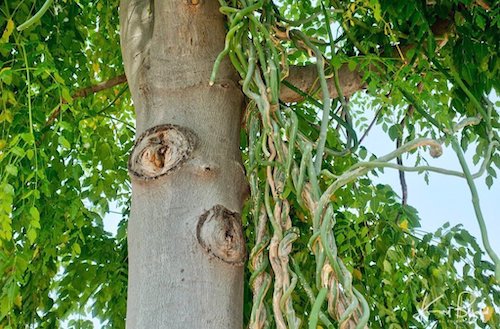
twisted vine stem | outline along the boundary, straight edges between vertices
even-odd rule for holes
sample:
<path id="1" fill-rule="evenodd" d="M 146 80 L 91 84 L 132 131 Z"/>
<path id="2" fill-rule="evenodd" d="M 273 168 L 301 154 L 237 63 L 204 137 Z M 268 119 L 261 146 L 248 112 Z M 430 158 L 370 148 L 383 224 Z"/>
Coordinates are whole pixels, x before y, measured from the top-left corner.
<path id="1" fill-rule="evenodd" d="M 278 22 L 282 25 L 287 22 L 280 19 L 271 0 L 254 1 L 250 0 L 231 1 L 231 5 L 226 1 L 220 0 L 220 11 L 227 16 L 229 25 L 224 49 L 217 58 L 210 79 L 210 85 L 214 85 L 218 68 L 224 57 L 228 56 L 235 68 L 241 76 L 243 91 L 250 101 L 247 107 L 246 126 L 248 138 L 248 157 L 247 170 L 251 191 L 251 211 L 254 239 L 249 261 L 250 278 L 253 300 L 249 328 L 255 329 L 275 327 L 280 329 L 301 327 L 302 322 L 307 322 L 309 329 L 316 329 L 319 322 L 329 328 L 366 328 L 369 318 L 369 306 L 362 294 L 353 287 L 351 274 L 338 255 L 333 229 L 336 223 L 332 196 L 337 190 L 373 169 L 387 167 L 405 171 L 420 171 L 427 170 L 469 179 L 482 175 L 498 142 L 490 144 L 482 167 L 476 175 L 428 166 L 418 167 L 407 167 L 390 163 L 395 158 L 418 147 L 430 147 L 432 156 L 440 156 L 442 152 L 440 143 L 434 139 L 420 138 L 403 145 L 396 150 L 374 161 L 357 163 L 338 177 L 322 168 L 324 154 L 339 156 L 349 154 L 351 141 L 357 146 L 357 139 L 351 125 L 332 113 L 326 78 L 324 55 L 306 35 L 299 31 L 287 28 L 287 36 L 298 46 L 306 47 L 315 56 L 322 102 L 311 101 L 323 110 L 318 141 L 313 141 L 298 132 L 298 119 L 296 113 L 279 101 L 279 90 L 288 73 L 286 53 L 281 44 L 275 28 Z M 301 264 L 294 256 L 294 243 L 301 235 L 309 238 L 308 246 L 314 257 L 316 266 L 313 278 L 305 278 Z M 326 149 L 326 133 L 330 126 L 330 117 L 334 118 L 346 129 L 349 140 L 344 151 L 339 152 Z M 297 315 L 292 297 L 301 286 L 311 305 L 307 314 Z M 311 230 L 299 230 L 297 226 L 298 220 L 295 215 L 298 211 L 311 217 L 307 222 Z M 349 110 L 339 86 L 337 73 L 334 69 L 335 84 L 344 110 Z M 326 189 L 322 189 L 319 180 L 321 174 L 335 179 Z M 439 124 L 418 105 L 417 110 L 433 124 Z M 407 96 L 405 90 L 401 88 L 402 93 Z"/>
<path id="2" fill-rule="evenodd" d="M 331 328 L 334 321 L 342 328 L 351 327 L 364 328 L 369 318 L 369 308 L 363 297 L 352 286 L 352 276 L 338 256 L 332 229 L 335 223 L 333 207 L 329 202 L 324 208 L 320 203 L 322 193 L 318 179 L 320 173 L 330 115 L 330 103 L 322 52 L 300 31 L 294 31 L 289 35 L 314 50 L 316 56 L 319 81 L 321 85 L 323 118 L 319 140 L 314 142 L 298 134 L 298 120 L 295 113 L 278 101 L 279 88 L 288 71 L 285 54 L 278 40 L 269 32 L 276 23 L 272 3 L 268 1 L 239 1 L 240 8 L 230 7 L 225 1 L 221 1 L 221 13 L 228 15 L 229 27 L 224 50 L 216 60 L 209 84 L 214 83 L 218 66 L 227 54 L 243 80 L 243 91 L 250 100 L 246 125 L 250 145 L 248 169 L 251 194 L 253 224 L 255 228 L 255 239 L 249 262 L 251 274 L 250 284 L 253 292 L 253 305 L 249 328 L 266 328 L 274 325 L 278 328 L 299 328 L 304 318 L 296 314 L 292 296 L 300 281 L 313 305 L 307 320 L 309 328 L 316 328 L 318 321 Z M 312 219 L 312 232 L 309 244 L 317 263 L 312 287 L 301 273 L 300 263 L 293 259 L 293 243 L 299 238 L 299 234 L 311 234 L 307 232 L 299 232 L 287 196 L 290 192 L 295 195 L 303 212 L 311 214 Z M 272 297 L 266 297 L 272 282 Z"/>

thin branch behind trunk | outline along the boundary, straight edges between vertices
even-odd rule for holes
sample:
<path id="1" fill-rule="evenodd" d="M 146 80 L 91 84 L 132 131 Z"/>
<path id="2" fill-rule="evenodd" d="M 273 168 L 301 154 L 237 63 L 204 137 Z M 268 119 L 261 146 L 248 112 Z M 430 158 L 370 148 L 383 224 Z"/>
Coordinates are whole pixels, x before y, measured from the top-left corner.
<path id="1" fill-rule="evenodd" d="M 87 87 L 77 90 L 72 96 L 73 99 L 78 98 L 82 98 L 86 97 L 91 94 L 108 89 L 123 83 L 127 81 L 125 74 L 120 75 L 115 77 L 109 80 Z M 54 112 L 50 116 L 47 120 L 46 127 L 53 123 L 53 122 L 59 115 L 61 110 L 61 106 L 58 106 Z M 63 99 L 61 103 L 62 105 L 68 102 Z"/>

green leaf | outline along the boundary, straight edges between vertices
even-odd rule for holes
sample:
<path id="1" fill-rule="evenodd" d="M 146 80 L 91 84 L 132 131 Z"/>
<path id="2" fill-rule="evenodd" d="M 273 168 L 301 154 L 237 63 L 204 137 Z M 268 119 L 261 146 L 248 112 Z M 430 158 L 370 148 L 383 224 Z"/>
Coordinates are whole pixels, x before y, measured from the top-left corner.
<path id="1" fill-rule="evenodd" d="M 475 15 L 475 20 L 477 25 L 480 29 L 484 31 L 486 26 L 486 22 L 485 18 L 480 15 Z"/>
<path id="2" fill-rule="evenodd" d="M 75 242 L 72 246 L 72 251 L 77 255 L 79 255 L 81 252 L 81 248 L 79 244 Z"/>
<path id="3" fill-rule="evenodd" d="M 26 155 L 29 160 L 32 160 L 34 156 L 34 151 L 31 149 L 30 149 L 26 151 Z"/>
<path id="4" fill-rule="evenodd" d="M 28 144 L 33 144 L 34 140 L 34 138 L 33 134 L 29 133 L 22 133 L 24 134 L 20 134 L 22 140 L 23 140 Z"/>
<path id="5" fill-rule="evenodd" d="M 7 315 L 11 309 L 11 305 L 8 300 L 7 298 L 2 296 L 1 298 L 0 296 L 0 321 L 4 319 Z"/>
<path id="6" fill-rule="evenodd" d="M 0 185 L 1 190 L 5 195 L 9 196 L 13 196 L 14 194 L 14 187 L 11 185 L 5 182 L 1 182 Z"/>
<path id="7" fill-rule="evenodd" d="M 32 218 L 32 219 L 30 222 L 31 227 L 39 229 L 41 228 L 40 225 L 39 220 L 40 222 L 40 215 L 38 209 L 35 207 L 31 207 L 29 212 Z"/>
<path id="8" fill-rule="evenodd" d="M 64 84 L 65 83 L 64 79 L 60 76 L 58 72 L 54 72 L 54 78 L 56 81 L 57 82 L 61 84 Z"/>
<path id="9" fill-rule="evenodd" d="M 5 67 L 0 70 L 0 80 L 4 83 L 8 85 L 10 85 L 12 82 L 12 75 L 13 73 L 10 67 Z"/>
<path id="10" fill-rule="evenodd" d="M 367 156 L 367 149 L 365 147 L 361 146 L 359 149 L 359 155 L 362 160 L 365 160 Z"/>
<path id="11" fill-rule="evenodd" d="M 40 215 L 38 209 L 36 207 L 32 206 L 29 211 L 30 214 L 33 220 L 38 221 L 39 221 L 40 217 Z"/>
<path id="12" fill-rule="evenodd" d="M 341 56 L 333 56 L 331 60 L 331 63 L 334 68 L 339 69 L 342 65 L 342 61 L 340 57 Z"/>
<path id="13" fill-rule="evenodd" d="M 489 175 L 485 178 L 485 182 L 489 190 L 490 188 L 491 190 L 491 188 L 493 184 L 493 177 Z"/>
<path id="14" fill-rule="evenodd" d="M 18 146 L 15 146 L 11 148 L 10 151 L 11 152 L 20 158 L 23 158 L 26 154 L 25 150 L 22 148 Z"/>
<path id="15" fill-rule="evenodd" d="M 348 68 L 350 71 L 354 71 L 355 70 L 357 66 L 357 62 L 354 60 L 350 59 L 348 62 Z"/>
<path id="16" fill-rule="evenodd" d="M 71 146 L 70 142 L 63 136 L 61 134 L 58 138 L 58 140 L 59 144 L 65 148 L 66 149 L 71 149 Z"/>
<path id="17" fill-rule="evenodd" d="M 389 137 L 394 141 L 398 138 L 402 136 L 402 130 L 401 125 L 397 124 L 395 124 L 390 127 L 388 131 Z"/>
<path id="18" fill-rule="evenodd" d="M 62 87 L 61 90 L 61 94 L 62 98 L 69 104 L 71 104 L 73 103 L 73 99 L 70 93 L 68 88 L 64 87 Z"/>
<path id="19" fill-rule="evenodd" d="M 392 272 L 392 268 L 391 264 L 388 260 L 384 260 L 383 262 L 383 266 L 384 272 L 392 273 L 390 272 Z"/>
<path id="20" fill-rule="evenodd" d="M 11 175 L 13 176 L 17 176 L 18 172 L 18 171 L 17 167 L 11 164 L 7 164 L 5 168 L 6 172 Z"/>
<path id="21" fill-rule="evenodd" d="M 27 234 L 28 240 L 29 241 L 31 245 L 32 244 L 34 243 L 37 237 L 37 233 L 35 229 L 35 228 L 30 227 L 27 231 L 26 236 Z"/>
<path id="22" fill-rule="evenodd" d="M 13 31 L 14 31 L 14 27 L 15 25 L 13 20 L 8 18 L 7 23 L 1 38 L 0 39 L 0 43 L 4 43 L 9 42 L 9 38 Z"/>
<path id="23" fill-rule="evenodd" d="M 4 109 L 0 114 L 0 122 L 4 122 L 5 121 L 9 123 L 11 123 L 13 122 L 13 118 L 12 113 L 8 110 Z"/>
<path id="24" fill-rule="evenodd" d="M 370 0 L 371 5 L 372 3 L 373 8 L 373 12 L 375 20 L 378 22 L 382 20 L 381 10 L 380 3 L 377 1 Z"/>

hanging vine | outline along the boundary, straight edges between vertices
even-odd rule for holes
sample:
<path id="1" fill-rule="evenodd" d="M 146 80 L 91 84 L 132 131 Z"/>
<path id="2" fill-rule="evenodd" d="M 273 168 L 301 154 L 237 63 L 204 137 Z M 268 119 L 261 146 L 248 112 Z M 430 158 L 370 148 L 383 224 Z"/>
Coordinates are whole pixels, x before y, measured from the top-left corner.
<path id="1" fill-rule="evenodd" d="M 358 140 L 350 119 L 349 106 L 340 87 L 338 67 L 335 63 L 335 43 L 330 26 L 329 10 L 322 3 L 322 10 L 300 22 L 293 22 L 282 17 L 273 2 L 268 0 L 253 1 L 245 0 L 228 2 L 220 0 L 220 11 L 228 17 L 228 32 L 224 49 L 216 60 L 209 84 L 214 84 L 218 67 L 224 57 L 228 56 L 242 79 L 243 91 L 249 100 L 245 113 L 248 159 L 246 166 L 251 189 L 250 214 L 253 239 L 249 261 L 250 281 L 253 297 L 249 328 L 253 329 L 274 327 L 282 329 L 306 327 L 314 329 L 319 325 L 331 328 L 367 328 L 370 311 L 366 299 L 353 285 L 352 274 L 339 255 L 334 233 L 335 219 L 335 192 L 375 168 L 391 167 L 403 171 L 432 171 L 472 179 L 472 175 L 434 167 L 406 167 L 389 162 L 418 147 L 428 146 L 433 157 L 442 155 L 441 143 L 434 139 L 418 138 L 408 142 L 389 154 L 373 161 L 356 163 L 339 176 L 331 171 L 332 157 L 348 157 L 358 147 Z M 307 136 L 299 131 L 297 113 L 287 104 L 279 100 L 281 85 L 286 85 L 318 108 L 321 123 L 315 136 Z M 288 82 L 289 62 L 287 52 L 290 47 L 305 50 L 316 67 L 318 88 L 313 87 L 306 93 Z M 293 27 L 320 18 L 324 19 L 329 42 L 314 39 Z M 347 137 L 341 148 L 332 150 L 325 145 L 332 126 L 331 117 Z M 300 288 L 307 296 L 311 305 L 304 315 L 298 315 L 294 296 Z M 313 260 L 305 258 L 293 245 L 299 239 L 305 239 Z M 483 166 L 477 176 L 482 173 L 494 148 L 498 146 L 491 135 Z M 411 98 L 418 111 L 443 133 L 447 132 Z M 339 98 L 331 100 L 326 76 L 332 78 Z M 305 277 L 303 265 L 315 267 L 313 277 Z M 325 176 L 332 182 L 325 186 Z M 498 258 L 493 253 L 492 257 L 498 265 Z M 348 26 L 343 26 L 349 38 Z"/>

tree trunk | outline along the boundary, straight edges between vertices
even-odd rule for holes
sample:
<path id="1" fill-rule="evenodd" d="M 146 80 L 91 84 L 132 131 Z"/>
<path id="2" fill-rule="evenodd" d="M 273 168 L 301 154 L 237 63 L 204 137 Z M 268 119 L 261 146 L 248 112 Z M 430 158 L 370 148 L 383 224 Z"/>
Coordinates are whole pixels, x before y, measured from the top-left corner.
<path id="1" fill-rule="evenodd" d="M 137 140 L 129 161 L 129 170 L 132 182 L 132 209 L 128 227 L 129 265 L 127 328 L 242 328 L 243 264 L 246 256 L 240 218 L 241 208 L 247 189 L 240 159 L 239 142 L 240 117 L 243 99 L 235 74 L 227 61 L 221 64 L 216 84 L 209 87 L 209 78 L 215 58 L 223 48 L 225 35 L 223 16 L 218 11 L 219 3 L 215 0 L 122 0 L 120 10 L 122 50 L 126 73 L 137 115 Z"/>

